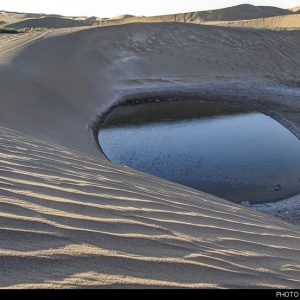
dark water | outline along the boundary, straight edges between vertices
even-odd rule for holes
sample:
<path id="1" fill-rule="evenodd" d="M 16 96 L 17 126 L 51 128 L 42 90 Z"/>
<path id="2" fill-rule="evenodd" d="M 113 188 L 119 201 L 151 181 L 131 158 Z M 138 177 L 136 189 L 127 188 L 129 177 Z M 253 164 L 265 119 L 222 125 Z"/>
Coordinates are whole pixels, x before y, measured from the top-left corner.
<path id="1" fill-rule="evenodd" d="M 249 201 L 251 203 L 260 203 L 281 200 L 300 192 L 300 141 L 288 130 L 270 117 L 254 111 L 249 111 L 242 108 L 221 104 L 202 102 L 178 101 L 165 101 L 118 107 L 110 114 L 100 128 L 98 137 L 101 148 L 109 160 L 166 179 L 215 195 L 233 202 Z"/>

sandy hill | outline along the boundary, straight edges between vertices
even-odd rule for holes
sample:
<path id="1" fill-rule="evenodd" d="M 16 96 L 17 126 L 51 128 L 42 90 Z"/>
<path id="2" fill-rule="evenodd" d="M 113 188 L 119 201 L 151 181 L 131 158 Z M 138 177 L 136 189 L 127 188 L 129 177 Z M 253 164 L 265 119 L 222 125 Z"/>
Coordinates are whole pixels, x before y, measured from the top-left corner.
<path id="1" fill-rule="evenodd" d="M 100 20 L 95 23 L 100 24 L 106 23 L 109 24 L 119 22 L 119 23 L 142 22 L 183 22 L 200 23 L 222 21 L 226 21 L 247 20 L 254 19 L 271 17 L 283 15 L 293 14 L 293 11 L 274 7 L 262 6 L 256 6 L 245 4 L 241 4 L 243 5 L 239 5 L 227 8 L 220 9 L 208 11 L 192 12 L 177 14 L 163 15 L 159 16 L 143 17 L 130 17 L 118 18 L 118 21 L 112 19 L 104 20 Z"/>
<path id="2" fill-rule="evenodd" d="M 192 12 L 148 17 L 142 16 L 136 16 L 125 14 L 111 18 L 83 17 L 65 17 L 57 15 L 31 14 L 19 13 L 0 12 L 0 20 L 7 22 L 6 27 L 11 27 L 17 29 L 28 27 L 36 27 L 59 28 L 80 26 L 93 25 L 110 25 L 123 24 L 137 22 L 177 22 L 200 23 L 248 20 L 266 18 L 278 16 L 282 16 L 294 14 L 293 9 L 289 10 L 266 6 L 257 6 L 245 4 L 235 6 L 221 9 L 208 11 Z M 249 26 L 250 22 L 246 25 Z"/>
<path id="3" fill-rule="evenodd" d="M 261 18 L 272 17 L 274 16 L 292 14 L 289 10 L 282 9 L 274 7 L 255 6 L 253 5 L 244 4 L 235 6 L 221 9 L 208 11 L 187 13 L 183 14 L 176 14 L 176 20 L 200 23 L 214 21 L 226 21 L 245 20 Z"/>
<path id="4" fill-rule="evenodd" d="M 47 17 L 43 17 L 35 19 L 27 19 L 23 20 L 13 23 L 5 24 L 3 27 L 18 29 L 25 28 L 37 27 L 54 28 L 62 28 L 73 27 L 84 26 L 88 25 L 94 21 L 95 20 L 91 19 L 87 21 L 83 20 L 75 20 L 67 18 L 45 16 Z"/>
<path id="5" fill-rule="evenodd" d="M 55 17 L 60 18 L 64 16 L 58 15 L 50 15 L 42 14 L 24 13 L 14 12 L 0 11 L 0 20 L 4 21 L 7 23 L 15 23 L 21 21 L 25 19 L 37 19 L 47 17 Z"/>
<path id="6" fill-rule="evenodd" d="M 300 13 L 300 6 L 298 6 L 296 7 L 290 8 L 289 10 L 293 11 L 295 13 Z"/>
<path id="7" fill-rule="evenodd" d="M 94 22 L 99 19 L 95 17 L 83 17 L 85 16 L 68 17 L 59 15 L 49 14 L 48 15 L 44 14 L 40 14 L 22 13 L 12 12 L 0 11 L 0 21 L 6 22 L 2 27 L 7 27 L 18 29 L 28 27 L 38 27 L 57 28 L 61 28 L 81 26 L 91 25 Z"/>
<path id="8" fill-rule="evenodd" d="M 290 199 L 283 199 L 280 215 L 272 215 L 235 203 L 110 162 L 100 150 L 97 138 L 98 126 L 111 108 L 128 100 L 174 100 L 181 98 L 230 103 L 259 111 L 275 119 L 300 138 L 300 30 L 278 30 L 202 25 L 185 22 L 149 22 L 120 24 L 116 26 L 80 26 L 20 34 L 0 34 L 0 289 L 81 289 L 86 288 L 119 289 L 187 288 L 208 289 L 271 289 L 272 297 L 277 289 L 297 290 L 300 283 L 300 227 L 290 221 L 287 207 Z M 299 223 L 299 194 L 295 194 L 296 204 L 293 215 Z M 276 207 L 276 203 L 268 203 L 267 207 Z"/>
<path id="9" fill-rule="evenodd" d="M 136 17 L 134 15 L 124 14 L 122 15 L 116 16 L 110 19 L 118 19 L 129 18 Z"/>
<path id="10" fill-rule="evenodd" d="M 215 25 L 226 26 L 248 27 L 259 28 L 295 28 L 295 29 L 300 27 L 300 14 L 295 14 L 291 15 L 279 16 L 267 18 L 263 18 L 251 20 L 239 21 L 225 22 L 221 22 L 215 23 Z"/>

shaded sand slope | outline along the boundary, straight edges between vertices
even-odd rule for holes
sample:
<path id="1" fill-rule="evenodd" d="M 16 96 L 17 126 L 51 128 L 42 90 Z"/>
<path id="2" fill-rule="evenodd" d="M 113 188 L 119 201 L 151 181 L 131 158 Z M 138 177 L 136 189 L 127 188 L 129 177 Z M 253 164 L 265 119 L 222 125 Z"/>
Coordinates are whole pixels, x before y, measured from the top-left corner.
<path id="1" fill-rule="evenodd" d="M 73 27 L 90 25 L 89 23 L 84 21 L 85 20 L 75 20 L 66 18 L 54 17 L 46 16 L 48 17 L 44 17 L 35 19 L 27 19 L 12 23 L 6 24 L 2 27 L 18 29 L 25 28 L 37 27 L 56 28 L 60 28 Z"/>
<path id="2" fill-rule="evenodd" d="M 4 24 L 1 24 L 1 27 L 8 28 L 12 28 L 16 29 L 36 27 L 57 28 L 62 28 L 92 25 L 94 21 L 100 18 L 92 17 L 68 17 L 59 15 L 51 14 L 41 14 L 23 13 L 3 11 L 0 11 L 0 21 L 5 22 Z"/>
<path id="3" fill-rule="evenodd" d="M 0 20 L 4 21 L 7 23 L 13 23 L 21 21 L 25 19 L 35 19 L 42 18 L 47 16 L 52 17 L 56 17 L 60 18 L 64 16 L 58 15 L 50 15 L 42 14 L 26 13 L 12 12 L 6 11 L 2 11 L 1 9 L 0 14 Z"/>
<path id="4" fill-rule="evenodd" d="M 299 134 L 297 127 L 299 123 L 298 112 L 293 105 L 298 105 L 299 67 L 299 31 L 284 32 L 251 30 L 175 23 L 160 23 L 154 24 L 141 23 L 107 27 L 92 27 L 85 31 L 79 28 L 18 35 L 2 35 L 1 52 L 2 71 L 0 77 L 2 98 L 1 102 L 0 123 L 38 138 L 92 154 L 99 155 L 98 150 L 91 146 L 91 139 L 87 128 L 110 107 L 126 98 L 138 97 L 141 92 L 148 97 L 154 97 L 163 93 L 168 96 L 176 95 L 179 90 L 187 97 L 197 96 L 208 99 L 231 102 L 242 100 L 243 105 L 255 108 L 282 119 L 294 133 Z M 286 92 L 278 92 L 282 87 L 280 83 L 291 86 Z M 265 87 L 266 82 L 272 87 Z"/>
<path id="5" fill-rule="evenodd" d="M 300 32 L 228 28 L 178 23 L 137 23 L 115 26 L 58 29 L 17 35 L 0 35 L 0 215 L 0 288 L 82 288 L 86 287 L 109 288 L 181 287 L 218 288 L 298 288 L 300 283 L 300 232 L 298 227 L 270 216 L 201 192 L 111 163 L 101 154 L 93 137 L 103 115 L 111 106 L 127 99 L 148 99 L 185 97 L 232 103 L 256 109 L 274 117 L 300 137 L 300 96 L 299 87 L 300 53 Z"/>

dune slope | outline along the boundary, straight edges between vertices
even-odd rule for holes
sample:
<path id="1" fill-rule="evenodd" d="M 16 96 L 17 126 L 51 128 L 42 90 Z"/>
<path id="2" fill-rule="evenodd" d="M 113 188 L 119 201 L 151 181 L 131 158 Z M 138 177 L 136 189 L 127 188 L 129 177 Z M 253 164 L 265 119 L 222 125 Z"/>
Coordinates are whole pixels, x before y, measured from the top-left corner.
<path id="1" fill-rule="evenodd" d="M 83 20 L 75 20 L 66 18 L 54 17 L 46 16 L 48 17 L 35 18 L 31 19 L 27 19 L 12 23 L 7 24 L 3 27 L 9 28 L 13 28 L 17 30 L 23 28 L 29 28 L 33 27 L 34 28 L 38 27 L 53 28 L 63 28 L 74 27 L 90 25 L 91 24 L 89 24 Z"/>
<path id="2" fill-rule="evenodd" d="M 59 28 L 92 25 L 115 25 L 142 22 L 178 22 L 202 24 L 209 23 L 220 23 L 225 25 L 229 22 L 233 22 L 247 20 L 265 19 L 274 17 L 292 15 L 297 13 L 297 8 L 285 9 L 269 6 L 257 6 L 246 4 L 241 4 L 241 5 L 206 11 L 200 11 L 165 15 L 149 16 L 135 16 L 126 14 L 117 16 L 112 18 L 82 17 L 66 17 L 59 15 L 55 15 L 35 14 L 0 11 L 0 21 L 5 21 L 6 23 L 3 27 L 19 29 L 27 27 L 36 27 Z M 253 23 L 247 23 L 247 27 Z M 241 26 L 240 22 L 237 23 Z"/>
<path id="3" fill-rule="evenodd" d="M 277 17 L 262 18 L 251 20 L 241 21 L 223 22 L 219 22 L 215 25 L 224 26 L 235 26 L 242 27 L 263 28 L 274 28 L 272 29 L 281 28 L 290 28 L 299 29 L 300 25 L 300 14 L 293 14 L 295 15 L 275 16 Z"/>
<path id="4" fill-rule="evenodd" d="M 0 288 L 245 288 L 298 288 L 300 281 L 300 227 L 237 204 L 109 162 L 100 152 L 94 137 L 100 122 L 112 106 L 129 99 L 175 99 L 179 97 L 232 103 L 259 110 L 275 118 L 300 138 L 300 84 L 299 80 L 300 60 L 300 32 L 228 28 L 179 23 L 137 23 L 117 26 L 68 28 L 14 35 L 0 35 L 0 157 L 0 261 Z"/>
<path id="5" fill-rule="evenodd" d="M 196 23 L 198 24 L 212 22 L 220 22 L 229 21 L 246 20 L 264 18 L 279 16 L 291 15 L 295 12 L 292 10 L 281 9 L 276 7 L 262 6 L 257 6 L 246 4 L 240 5 L 213 10 L 205 11 L 201 11 L 173 14 L 146 17 L 144 16 L 133 16 L 127 15 L 121 16 L 117 18 L 95 20 L 94 25 L 97 24 L 122 24 L 136 22 L 179 22 Z"/>

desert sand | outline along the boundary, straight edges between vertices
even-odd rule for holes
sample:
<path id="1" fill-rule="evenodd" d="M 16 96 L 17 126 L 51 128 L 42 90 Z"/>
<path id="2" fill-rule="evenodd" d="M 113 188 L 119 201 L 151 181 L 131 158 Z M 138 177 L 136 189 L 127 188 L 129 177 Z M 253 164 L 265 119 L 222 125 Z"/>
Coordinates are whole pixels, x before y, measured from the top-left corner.
<path id="1" fill-rule="evenodd" d="M 92 288 L 113 289 L 172 288 L 225 289 L 294 289 L 300 288 L 300 258 L 299 195 L 278 203 L 254 207 L 238 204 L 110 162 L 100 151 L 96 138 L 99 124 L 112 107 L 127 100 L 138 101 L 142 99 L 155 100 L 198 99 L 235 104 L 256 110 L 272 117 L 300 138 L 300 35 L 298 10 L 268 9 L 246 5 L 213 12 L 215 17 L 205 21 L 175 17 L 165 18 L 121 16 L 109 20 L 90 18 L 88 26 L 85 17 L 66 17 L 0 12 L 0 18 L 8 28 L 22 22 L 28 27 L 46 27 L 42 21 L 48 21 L 49 29 L 37 32 L 0 35 L 0 289 L 73 289 Z M 289 200 L 294 206 L 292 218 L 278 212 L 277 205 L 287 212 Z M 246 25 L 240 19 L 242 8 L 243 14 L 254 20 Z M 236 26 L 216 24 L 220 22 L 238 21 Z M 208 16 L 207 11 L 189 16 Z M 83 22 L 74 27 L 74 22 Z M 214 26 L 206 22 L 217 22 Z"/>

